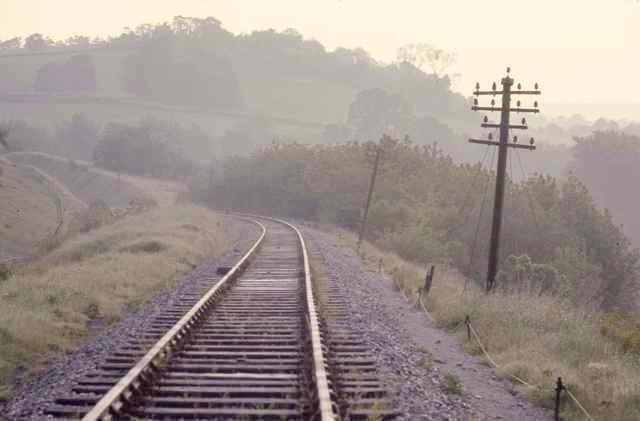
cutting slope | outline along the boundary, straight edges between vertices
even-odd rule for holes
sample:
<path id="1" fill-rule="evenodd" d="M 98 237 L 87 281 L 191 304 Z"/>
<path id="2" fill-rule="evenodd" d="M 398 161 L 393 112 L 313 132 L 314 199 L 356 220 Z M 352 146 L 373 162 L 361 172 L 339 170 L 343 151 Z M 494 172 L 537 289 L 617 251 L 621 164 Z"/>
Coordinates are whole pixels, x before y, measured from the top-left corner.
<path id="1" fill-rule="evenodd" d="M 16 257 L 24 257 L 32 253 L 41 242 L 57 233 L 63 232 L 74 215 L 87 206 L 58 183 L 37 169 L 29 166 L 16 164 L 0 157 L 0 261 Z"/>
<path id="2" fill-rule="evenodd" d="M 71 160 L 57 156 L 34 152 L 16 152 L 5 155 L 7 159 L 20 164 L 30 165 L 53 177 L 68 188 L 72 193 L 86 203 L 91 203 L 97 200 L 103 201 L 111 207 L 125 207 L 133 200 L 152 200 L 160 204 L 173 204 L 180 187 L 167 182 L 159 182 L 154 180 L 127 176 L 122 176 L 93 167 L 91 163 Z"/>

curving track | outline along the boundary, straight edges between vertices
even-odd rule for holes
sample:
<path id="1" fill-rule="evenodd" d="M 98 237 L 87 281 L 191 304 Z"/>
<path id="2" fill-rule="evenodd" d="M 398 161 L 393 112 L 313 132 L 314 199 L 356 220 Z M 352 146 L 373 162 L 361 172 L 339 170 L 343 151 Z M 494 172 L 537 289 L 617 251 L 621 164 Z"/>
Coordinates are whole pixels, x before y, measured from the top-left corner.
<path id="1" fill-rule="evenodd" d="M 300 231 L 282 220 L 250 218 L 263 229 L 261 236 L 239 262 L 220 279 L 213 274 L 203 287 L 203 295 L 188 296 L 153 321 L 151 329 L 111 356 L 92 374 L 84 378 L 47 410 L 47 414 L 57 417 L 91 420 L 132 419 L 224 419 L 329 420 L 345 418 L 365 418 L 372 415 L 388 418 L 393 414 L 380 412 L 379 408 L 384 399 L 384 392 L 375 376 L 374 362 L 366 358 L 366 349 L 342 327 L 334 339 L 327 330 L 336 327 L 332 302 L 336 302 L 335 296 L 322 306 L 329 316 L 329 322 L 319 316 L 310 273 L 307 249 Z"/>

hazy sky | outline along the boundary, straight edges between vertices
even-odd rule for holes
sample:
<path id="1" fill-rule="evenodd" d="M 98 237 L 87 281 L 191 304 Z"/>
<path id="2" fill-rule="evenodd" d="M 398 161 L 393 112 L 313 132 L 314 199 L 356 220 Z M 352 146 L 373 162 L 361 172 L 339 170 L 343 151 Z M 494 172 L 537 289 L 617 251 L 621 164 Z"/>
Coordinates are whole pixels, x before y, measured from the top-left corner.
<path id="1" fill-rule="evenodd" d="M 124 27 L 170 20 L 174 16 L 213 16 L 221 20 L 225 28 L 235 33 L 267 28 L 284 29 L 290 27 L 297 29 L 306 37 L 316 39 L 330 49 L 340 46 L 365 48 L 377 60 L 388 62 L 393 61 L 397 47 L 407 43 L 427 42 L 457 54 L 458 62 L 452 71 L 462 74 L 455 88 L 469 94 L 476 81 L 487 84 L 503 75 L 506 65 L 512 66 L 514 78 L 525 83 L 538 81 L 543 89 L 541 104 L 591 102 L 615 104 L 636 102 L 640 120 L 640 1 L 634 0 L 274 0 L 0 0 L 0 39 L 40 32 L 57 39 L 77 34 L 106 36 L 118 34 Z"/>

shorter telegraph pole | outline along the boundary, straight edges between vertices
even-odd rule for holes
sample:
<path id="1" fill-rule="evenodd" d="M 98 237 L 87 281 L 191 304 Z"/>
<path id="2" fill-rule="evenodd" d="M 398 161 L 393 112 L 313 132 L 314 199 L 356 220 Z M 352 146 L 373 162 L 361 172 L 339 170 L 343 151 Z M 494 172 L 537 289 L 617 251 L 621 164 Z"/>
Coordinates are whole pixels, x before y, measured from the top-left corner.
<path id="1" fill-rule="evenodd" d="M 488 293 L 495 288 L 495 280 L 497 273 L 501 229 L 508 148 L 517 148 L 535 150 L 534 139 L 530 139 L 529 145 L 523 144 L 518 144 L 518 136 L 513 137 L 513 143 L 509 143 L 509 129 L 528 129 L 526 119 L 522 118 L 521 124 L 515 125 L 510 125 L 510 116 L 512 112 L 521 113 L 539 113 L 538 102 L 534 102 L 534 108 L 522 108 L 519 99 L 515 107 L 511 107 L 511 95 L 539 95 L 538 84 L 535 84 L 534 90 L 523 90 L 519 83 L 516 90 L 511 89 L 515 81 L 509 75 L 511 69 L 507 68 L 507 76 L 501 80 L 502 90 L 498 90 L 495 81 L 491 90 L 481 91 L 478 83 L 474 95 L 478 97 L 484 95 L 501 96 L 501 106 L 496 108 L 495 99 L 491 99 L 491 107 L 478 106 L 478 98 L 474 99 L 473 111 L 501 112 L 501 120 L 499 124 L 489 123 L 487 115 L 484 119 L 482 127 L 500 129 L 499 141 L 494 141 L 490 133 L 487 139 L 470 139 L 469 142 L 488 145 L 493 145 L 499 147 L 492 225 L 486 289 Z"/>
<path id="2" fill-rule="evenodd" d="M 378 169 L 382 148 L 384 141 L 388 136 L 384 134 L 378 146 L 377 146 L 373 169 L 370 180 L 368 193 L 362 218 L 358 240 L 357 247 L 359 249 L 364 236 L 369 208 L 375 185 Z"/>
<path id="3" fill-rule="evenodd" d="M 7 140 L 6 140 L 10 132 L 9 128 L 5 127 L 0 127 L 0 145 L 1 143 L 8 152 L 10 150 Z"/>

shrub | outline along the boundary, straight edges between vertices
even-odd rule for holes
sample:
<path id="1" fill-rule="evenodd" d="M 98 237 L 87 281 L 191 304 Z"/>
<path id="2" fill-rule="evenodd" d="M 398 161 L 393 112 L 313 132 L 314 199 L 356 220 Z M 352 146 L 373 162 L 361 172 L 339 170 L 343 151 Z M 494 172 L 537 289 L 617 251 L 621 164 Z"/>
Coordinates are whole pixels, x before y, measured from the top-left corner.
<path id="1" fill-rule="evenodd" d="M 445 374 L 444 379 L 445 383 L 444 385 L 445 389 L 448 393 L 455 394 L 461 394 L 463 386 L 461 381 L 459 377 L 451 372 Z"/>
<path id="2" fill-rule="evenodd" d="M 640 357 L 640 324 L 631 320 L 624 318 L 619 310 L 615 309 L 613 312 L 603 317 L 600 323 L 600 333 L 605 337 L 612 340 L 620 346 L 623 353 Z"/>
<path id="3" fill-rule="evenodd" d="M 11 266 L 7 263 L 0 263 L 0 281 L 1 281 L 5 280 L 12 276 L 13 272 L 10 267 Z"/>
<path id="4" fill-rule="evenodd" d="M 121 252 L 136 253 L 158 253 L 166 249 L 168 246 L 158 241 L 149 240 L 147 241 L 141 241 L 128 246 L 124 247 L 120 249 Z"/>

